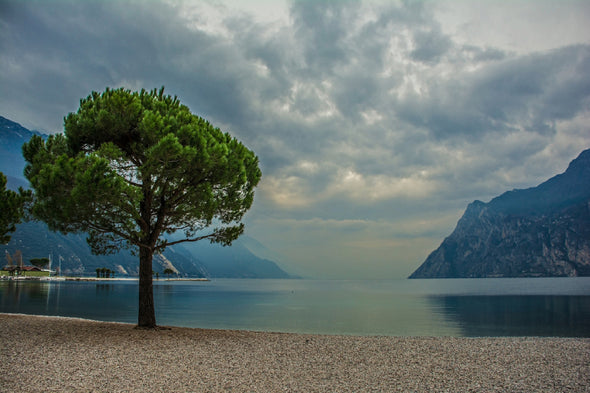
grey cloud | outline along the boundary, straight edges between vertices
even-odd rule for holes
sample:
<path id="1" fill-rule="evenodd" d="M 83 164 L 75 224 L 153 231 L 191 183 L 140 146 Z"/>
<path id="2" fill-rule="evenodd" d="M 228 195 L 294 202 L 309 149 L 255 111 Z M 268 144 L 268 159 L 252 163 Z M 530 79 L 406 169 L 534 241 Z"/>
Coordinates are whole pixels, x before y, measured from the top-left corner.
<path id="1" fill-rule="evenodd" d="M 333 86 L 333 93 L 331 97 L 337 105 L 340 114 L 354 121 L 358 121 L 360 114 L 363 110 L 377 106 L 384 100 L 383 93 L 397 86 L 403 77 L 402 71 L 388 69 L 391 65 L 388 61 L 391 51 L 398 49 L 391 47 L 392 41 L 403 31 L 408 28 L 423 27 L 435 35 L 440 36 L 430 13 L 420 2 L 404 2 L 400 4 L 386 4 L 373 8 L 359 2 L 347 2 L 343 3 L 299 1 L 294 3 L 291 10 L 295 29 L 294 41 L 305 59 L 305 66 L 296 76 L 317 84 L 327 79 Z M 434 45 L 427 49 L 428 39 L 421 41 L 423 48 L 419 50 L 423 57 L 435 58 L 434 52 L 427 55 L 426 51 L 435 51 Z M 367 12 L 374 14 L 367 20 L 363 19 Z M 381 76 L 386 70 L 389 75 L 386 79 Z"/>
<path id="2" fill-rule="evenodd" d="M 305 42 L 304 51 L 305 60 L 308 69 L 318 73 L 328 72 L 340 62 L 345 62 L 348 54 L 343 42 L 347 34 L 347 26 L 350 22 L 351 16 L 348 9 L 356 4 L 351 2 L 343 4 L 331 2 L 296 1 L 291 8 L 291 12 L 295 25 L 295 33 L 299 41 Z"/>
<path id="3" fill-rule="evenodd" d="M 414 42 L 415 48 L 410 55 L 412 59 L 427 63 L 435 63 L 439 61 L 441 57 L 447 53 L 451 49 L 452 45 L 450 38 L 437 29 L 433 29 L 429 31 L 423 31 L 419 30 L 414 33 Z"/>
<path id="4" fill-rule="evenodd" d="M 590 46 L 575 46 L 544 53 L 514 57 L 485 66 L 470 74 L 464 73 L 443 83 L 433 84 L 429 96 L 425 97 L 414 95 L 405 100 L 400 101 L 398 115 L 410 123 L 428 129 L 435 138 L 459 137 L 474 140 L 480 139 L 488 133 L 504 133 L 523 129 L 540 133 L 553 132 L 553 124 L 556 120 L 573 117 L 579 112 L 588 108 L 588 100 L 590 96 L 590 81 L 586 71 L 590 54 Z"/>
<path id="5" fill-rule="evenodd" d="M 60 102 L 62 115 L 76 108 L 78 99 L 87 95 L 92 90 L 102 90 L 107 86 L 125 84 L 131 88 L 152 88 L 166 85 L 168 91 L 178 95 L 196 111 L 201 114 L 238 123 L 250 114 L 247 110 L 250 97 L 243 80 L 252 81 L 248 67 L 233 46 L 197 30 L 191 30 L 178 20 L 176 10 L 161 3 L 134 3 L 131 8 L 128 3 L 85 3 L 58 2 L 49 4 L 24 4 L 17 15 L 4 23 L 4 30 L 14 35 L 13 40 L 2 40 L 3 49 L 24 71 L 22 81 L 3 80 L 5 95 L 30 101 L 32 106 L 54 113 L 55 107 L 49 108 L 38 101 L 43 97 L 55 95 L 56 88 L 63 98 Z M 72 103 L 71 97 L 77 97 Z"/>
<path id="6" fill-rule="evenodd" d="M 267 67 L 269 73 L 268 77 L 260 80 L 261 83 L 256 86 L 261 99 L 267 102 L 285 95 L 289 90 L 291 86 L 295 75 L 301 67 L 302 62 L 299 58 L 298 51 L 293 42 L 292 36 L 288 30 L 284 28 L 267 37 L 265 30 L 254 27 L 249 27 L 236 36 L 237 42 L 237 47 L 243 50 L 245 59 L 255 62 L 259 61 L 263 66 Z"/>
<path id="7" fill-rule="evenodd" d="M 549 94 L 546 95 L 540 104 L 539 116 L 544 118 L 548 121 L 571 118 L 580 112 L 590 109 L 590 78 L 588 71 L 590 68 L 590 45 L 585 45 L 560 49 L 553 52 L 554 60 L 559 63 L 555 70 L 548 70 L 551 74 L 547 76 Z"/>
<path id="8" fill-rule="evenodd" d="M 341 114 L 347 118 L 358 119 L 361 112 L 380 103 L 375 101 L 379 99 L 382 85 L 379 84 L 379 80 L 375 75 L 371 75 L 356 73 L 356 74 L 337 79 L 334 97 Z"/>
<path id="9" fill-rule="evenodd" d="M 59 121 L 68 111 L 75 110 L 78 100 L 93 90 L 102 90 L 106 86 L 126 80 L 144 79 L 153 69 L 158 50 L 154 36 L 139 32 L 131 15 L 113 10 L 102 3 L 94 2 L 82 3 L 64 2 L 38 3 L 19 3 L 18 10 L 2 22 L 2 36 L 9 35 L 11 39 L 2 39 L 2 52 L 22 70 L 22 80 L 3 79 L 3 99 L 9 97 L 29 103 L 30 109 L 40 110 L 48 124 L 55 125 L 56 119 L 48 120 L 51 113 L 54 117 L 57 109 L 61 107 Z M 151 26 L 161 24 L 156 17 L 138 13 L 133 17 Z M 165 21 L 166 16 L 160 11 L 159 16 Z M 53 97 L 49 104 L 45 102 L 47 97 Z"/>
<path id="10" fill-rule="evenodd" d="M 475 80 L 467 96 L 491 120 L 506 126 L 519 126 L 534 132 L 553 132 L 552 122 L 560 119 L 573 117 L 580 111 L 588 108 L 588 100 L 590 96 L 590 80 L 587 71 L 590 60 L 590 45 L 564 48 L 546 53 L 534 54 L 499 63 L 485 70 L 479 78 Z"/>
<path id="11" fill-rule="evenodd" d="M 346 48 L 347 58 L 339 51 L 317 54 L 323 64 L 310 62 L 282 70 L 292 83 L 298 80 L 317 86 L 324 80 L 332 84 L 328 98 L 336 104 L 338 112 L 334 118 L 319 123 L 307 124 L 305 119 L 319 103 L 319 97 L 309 90 L 294 107 L 301 119 L 291 118 L 287 124 L 277 116 L 273 133 L 268 126 L 260 131 L 283 147 L 279 154 L 268 145 L 261 150 L 269 163 L 270 157 L 276 157 L 269 166 L 269 174 L 303 176 L 311 198 L 330 184 L 339 181 L 335 169 L 349 167 L 363 175 L 410 176 L 418 171 L 447 166 L 445 155 L 437 158 L 436 146 L 447 145 L 450 150 L 470 149 L 494 133 L 502 136 L 524 129 L 534 129 L 536 133 L 547 134 L 539 125 L 549 124 L 538 109 L 541 102 L 555 95 L 548 75 L 553 71 L 564 70 L 571 66 L 572 53 L 567 51 L 557 54 L 540 53 L 530 56 L 517 56 L 491 47 L 457 46 L 440 32 L 438 25 L 422 7 L 409 10 L 392 6 L 353 30 L 335 26 L 336 20 L 315 15 L 313 19 L 329 25 L 315 27 L 316 38 L 325 33 L 338 48 Z M 523 141 L 527 148 L 504 151 L 483 150 L 479 164 L 439 174 L 437 180 L 449 186 L 440 190 L 440 197 L 450 204 L 462 204 L 483 195 L 493 195 L 501 185 L 503 168 L 520 163 L 546 146 L 547 140 Z M 425 34 L 422 49 L 427 68 L 416 75 L 429 90 L 428 96 L 409 94 L 400 98 L 391 93 L 397 89 L 406 69 L 387 58 L 393 38 L 403 29 L 412 27 L 410 20 Z M 318 202 L 312 207 L 294 208 L 300 217 L 376 217 L 383 212 L 387 202 L 376 202 L 370 207 L 352 206 L 346 195 L 339 195 L 328 201 Z M 329 163 L 321 173 L 312 176 L 298 173 L 295 163 L 303 159 Z M 317 42 L 295 35 L 289 37 L 294 53 L 311 53 L 318 50 Z M 375 125 L 362 124 L 361 112 L 374 109 L 383 118 Z M 460 71 L 445 80 L 431 67 L 457 66 Z M 277 50 L 280 45 L 272 50 L 265 46 L 267 56 L 283 61 L 289 57 Z M 415 214 L 421 209 L 389 209 L 388 216 L 399 216 L 407 212 Z M 424 211 L 435 212 L 443 207 L 440 201 L 429 207 L 421 201 Z M 304 14 L 329 12 L 320 7 L 310 5 Z M 382 76 L 385 66 L 395 67 L 388 78 Z M 460 68 L 476 64 L 478 69 L 469 73 Z M 351 23 L 342 9 L 340 24 Z M 562 57 L 563 66 L 553 63 L 552 56 Z M 426 44 L 438 40 L 440 47 L 432 46 L 430 53 Z M 505 157 L 504 166 L 495 168 L 496 161 L 502 161 Z M 408 50 L 399 54 L 403 58 L 412 55 Z M 554 85 L 566 89 L 562 79 Z M 562 75 L 566 79 L 577 80 L 571 75 Z M 259 36 L 251 36 L 253 43 Z M 576 78 L 585 78 L 580 72 Z"/>
<path id="12" fill-rule="evenodd" d="M 470 45 L 464 45 L 460 48 L 460 52 L 467 57 L 467 61 L 472 61 L 476 63 L 495 61 L 504 60 L 508 55 L 506 52 L 497 48 L 489 47 L 481 48 L 476 46 Z"/>
<path id="13" fill-rule="evenodd" d="M 427 3 L 419 1 L 411 1 L 405 0 L 400 2 L 391 4 L 385 3 L 383 7 L 378 9 L 379 17 L 377 23 L 382 26 L 384 25 L 405 26 L 414 26 L 414 27 L 431 24 L 433 20 L 433 15 L 430 9 L 426 7 Z"/>

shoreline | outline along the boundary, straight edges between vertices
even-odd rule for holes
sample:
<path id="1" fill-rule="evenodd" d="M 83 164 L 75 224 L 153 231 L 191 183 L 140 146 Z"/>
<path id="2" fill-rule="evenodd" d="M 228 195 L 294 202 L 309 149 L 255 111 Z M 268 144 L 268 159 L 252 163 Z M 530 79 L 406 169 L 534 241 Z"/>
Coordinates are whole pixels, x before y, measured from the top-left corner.
<path id="1" fill-rule="evenodd" d="M 220 330 L 173 327 L 169 330 L 150 331 L 135 329 L 133 324 L 92 321 L 84 319 L 16 314 L 0 314 L 0 350 L 2 354 L 3 373 L 0 377 L 0 392 L 79 391 L 166 391 L 171 392 L 194 391 L 274 392 L 375 391 L 407 392 L 448 391 L 498 391 L 529 392 L 554 391 L 585 392 L 590 384 L 590 338 L 540 338 L 522 337 L 492 338 L 327 336 L 321 335 Z"/>

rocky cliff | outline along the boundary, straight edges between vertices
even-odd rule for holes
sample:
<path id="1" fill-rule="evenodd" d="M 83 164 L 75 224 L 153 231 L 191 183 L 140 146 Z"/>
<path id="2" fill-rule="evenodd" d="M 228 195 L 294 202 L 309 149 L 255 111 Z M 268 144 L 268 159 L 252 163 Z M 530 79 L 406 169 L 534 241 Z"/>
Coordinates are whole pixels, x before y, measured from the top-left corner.
<path id="1" fill-rule="evenodd" d="M 590 149 L 583 152 L 571 163 L 566 171 L 533 188 L 510 191 L 486 203 L 475 201 L 469 205 L 452 234 L 444 240 L 438 249 L 431 253 L 423 264 L 409 278 L 514 277 L 586 276 L 590 276 Z"/>

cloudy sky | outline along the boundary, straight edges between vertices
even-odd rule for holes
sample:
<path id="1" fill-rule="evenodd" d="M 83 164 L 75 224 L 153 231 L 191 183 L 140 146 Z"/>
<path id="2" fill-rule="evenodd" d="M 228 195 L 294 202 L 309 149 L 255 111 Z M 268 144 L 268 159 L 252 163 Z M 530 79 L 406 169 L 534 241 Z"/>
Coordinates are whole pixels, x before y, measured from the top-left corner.
<path id="1" fill-rule="evenodd" d="M 0 1 L 0 114 L 25 126 L 50 133 L 61 132 L 64 115 L 78 109 L 79 100 L 93 91 L 122 86 L 133 90 L 164 87 L 192 110 L 242 141 L 259 155 L 263 174 L 252 210 L 246 215 L 247 234 L 261 242 L 287 270 L 306 276 L 326 278 L 394 278 L 407 276 L 450 234 L 468 203 L 476 199 L 486 201 L 507 190 L 533 186 L 566 169 L 568 163 L 590 144 L 590 2 L 582 0 L 446 1 L 273 1 L 269 0 L 121 1 Z"/>

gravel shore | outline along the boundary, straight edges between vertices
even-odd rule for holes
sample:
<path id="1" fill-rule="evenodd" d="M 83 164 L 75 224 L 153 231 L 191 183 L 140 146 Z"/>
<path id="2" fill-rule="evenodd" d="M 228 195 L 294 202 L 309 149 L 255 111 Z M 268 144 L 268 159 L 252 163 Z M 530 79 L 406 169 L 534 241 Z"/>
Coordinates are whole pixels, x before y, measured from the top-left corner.
<path id="1" fill-rule="evenodd" d="M 590 391 L 590 339 L 532 338 L 434 338 L 330 336 L 177 328 L 155 331 L 139 330 L 128 324 L 96 322 L 78 319 L 0 314 L 0 392 L 586 392 Z"/>

